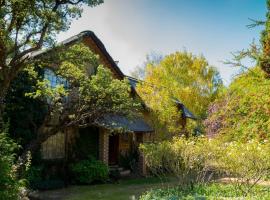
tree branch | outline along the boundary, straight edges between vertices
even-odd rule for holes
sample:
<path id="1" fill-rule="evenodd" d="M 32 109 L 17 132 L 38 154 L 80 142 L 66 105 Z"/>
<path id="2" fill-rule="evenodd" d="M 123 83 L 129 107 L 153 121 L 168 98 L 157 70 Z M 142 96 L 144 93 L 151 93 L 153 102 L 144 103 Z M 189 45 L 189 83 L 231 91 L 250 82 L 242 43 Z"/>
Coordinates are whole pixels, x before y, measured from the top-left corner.
<path id="1" fill-rule="evenodd" d="M 16 46 L 15 44 L 12 49 L 9 50 L 7 54 L 10 54 L 17 49 L 18 52 L 20 48 L 24 46 L 30 41 L 31 37 L 35 36 L 33 35 L 41 34 L 41 31 L 43 30 L 38 30 L 40 31 L 35 31 L 31 33 L 30 33 L 26 36 L 25 41 L 22 42 Z"/>
<path id="2" fill-rule="evenodd" d="M 84 0 L 79 0 L 74 2 L 70 0 L 64 0 L 60 3 L 63 4 L 67 3 L 73 5 L 77 5 L 83 1 Z"/>
<path id="3" fill-rule="evenodd" d="M 5 4 L 5 0 L 0 0 L 0 8 L 4 6 Z"/>
<path id="4" fill-rule="evenodd" d="M 32 52 L 39 50 L 42 46 L 44 41 L 44 38 L 47 32 L 49 26 L 50 20 L 48 20 L 44 25 L 42 29 L 38 32 L 40 32 L 40 36 L 38 41 L 35 46 L 24 51 L 13 58 L 10 62 L 11 69 L 10 74 L 14 73 L 16 74 L 19 70 L 21 67 L 22 62 L 27 59 L 28 59 L 28 57 L 27 55 Z M 56 12 L 60 4 L 58 0 L 57 0 L 55 5 L 52 9 L 52 12 Z"/>
<path id="5" fill-rule="evenodd" d="M 266 22 L 265 21 L 257 20 L 256 20 L 249 18 L 249 19 L 252 23 L 248 25 L 247 24 L 247 28 L 253 28 L 259 26 L 265 25 Z"/>

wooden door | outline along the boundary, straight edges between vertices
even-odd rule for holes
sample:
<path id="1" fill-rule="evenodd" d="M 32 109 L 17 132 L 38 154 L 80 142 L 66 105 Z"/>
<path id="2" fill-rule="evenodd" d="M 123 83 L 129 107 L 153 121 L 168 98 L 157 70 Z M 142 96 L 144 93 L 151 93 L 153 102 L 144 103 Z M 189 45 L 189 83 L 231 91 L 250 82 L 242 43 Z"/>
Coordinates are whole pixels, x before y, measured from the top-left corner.
<path id="1" fill-rule="evenodd" d="M 119 150 L 119 135 L 113 135 L 109 136 L 109 164 L 112 165 L 116 165 L 118 164 Z"/>

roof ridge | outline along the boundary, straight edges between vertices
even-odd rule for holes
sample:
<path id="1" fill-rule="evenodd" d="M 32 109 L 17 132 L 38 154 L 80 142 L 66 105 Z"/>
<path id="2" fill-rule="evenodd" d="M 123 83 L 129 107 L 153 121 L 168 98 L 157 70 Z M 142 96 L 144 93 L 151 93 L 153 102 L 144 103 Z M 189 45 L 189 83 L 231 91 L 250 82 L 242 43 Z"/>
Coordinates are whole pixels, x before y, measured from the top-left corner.
<path id="1" fill-rule="evenodd" d="M 89 30 L 84 30 L 86 31 L 81 31 L 81 32 L 62 41 L 56 44 L 65 45 L 69 45 L 77 41 L 81 38 L 86 37 L 91 37 L 98 47 L 108 60 L 112 66 L 122 79 L 123 78 L 126 76 L 124 74 L 113 59 L 106 49 L 105 46 L 100 39 L 96 36 L 94 32 Z M 30 54 L 30 57 L 35 58 L 33 57 L 39 56 L 53 49 L 53 47 L 51 48 L 39 50 Z"/>

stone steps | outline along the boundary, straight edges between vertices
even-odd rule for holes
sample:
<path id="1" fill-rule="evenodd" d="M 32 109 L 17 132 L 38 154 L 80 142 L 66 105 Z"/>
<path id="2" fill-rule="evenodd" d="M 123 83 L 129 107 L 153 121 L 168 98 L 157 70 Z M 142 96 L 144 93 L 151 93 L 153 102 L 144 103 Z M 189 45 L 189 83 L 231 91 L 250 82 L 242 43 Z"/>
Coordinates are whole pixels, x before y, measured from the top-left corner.
<path id="1" fill-rule="evenodd" d="M 120 172 L 120 176 L 122 177 L 126 177 L 130 176 L 131 172 L 130 170 L 124 170 Z"/>
<path id="2" fill-rule="evenodd" d="M 131 171 L 130 170 L 126 170 L 122 167 L 120 167 L 117 165 L 112 165 L 114 166 L 109 166 L 109 170 L 110 172 L 114 172 L 117 171 L 120 175 L 120 177 L 128 177 L 131 173 Z"/>

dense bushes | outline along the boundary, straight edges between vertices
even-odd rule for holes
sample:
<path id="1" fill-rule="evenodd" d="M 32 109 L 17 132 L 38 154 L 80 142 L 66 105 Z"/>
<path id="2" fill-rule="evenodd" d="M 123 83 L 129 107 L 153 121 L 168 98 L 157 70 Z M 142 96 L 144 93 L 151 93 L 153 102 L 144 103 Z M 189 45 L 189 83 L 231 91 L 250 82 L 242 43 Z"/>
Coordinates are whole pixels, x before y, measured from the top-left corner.
<path id="1" fill-rule="evenodd" d="M 241 191 L 244 195 L 248 195 L 252 191 L 254 186 L 260 181 L 268 178 L 270 174 L 270 160 L 269 156 L 270 148 L 270 143 L 261 143 L 255 140 L 250 140 L 249 142 L 245 143 L 238 141 L 227 143 L 222 144 L 217 148 L 221 149 L 218 159 L 212 160 L 212 165 L 217 169 L 221 171 L 226 173 L 226 176 L 230 177 L 234 177 L 237 179 L 228 180 L 234 182 L 237 190 Z"/>
<path id="2" fill-rule="evenodd" d="M 139 153 L 138 150 L 133 149 L 131 150 L 130 150 L 124 154 L 120 154 L 119 161 L 119 165 L 124 168 L 127 169 L 129 169 L 134 172 L 137 170 L 138 166 Z"/>
<path id="3" fill-rule="evenodd" d="M 166 141 L 158 143 L 142 145 L 141 149 L 144 153 L 147 165 L 152 173 L 156 175 L 161 175 L 171 173 L 178 178 L 179 182 L 182 186 L 192 186 L 196 183 L 200 182 L 205 181 L 205 177 L 210 169 L 211 166 L 209 162 L 211 160 L 210 157 L 214 155 L 210 153 L 210 149 L 205 147 L 208 141 L 204 138 L 197 138 L 196 141 L 191 139 L 187 140 L 184 138 L 175 138 L 171 141 Z"/>
<path id="4" fill-rule="evenodd" d="M 31 187 L 37 183 L 38 182 L 42 181 L 42 176 L 43 166 L 30 166 L 30 167 L 26 172 L 26 178 L 28 182 L 29 186 L 31 186 Z"/>
<path id="5" fill-rule="evenodd" d="M 28 187 L 35 190 L 37 189 L 40 190 L 46 190 L 63 188 L 65 185 L 64 179 L 63 181 L 61 178 L 59 173 L 58 176 L 54 176 L 48 172 L 50 169 L 49 167 L 43 164 L 44 165 L 32 165 L 26 172 L 26 178 L 28 183 Z M 47 170 L 47 171 L 45 174 L 44 171 Z"/>
<path id="6" fill-rule="evenodd" d="M 155 144 L 149 144 L 141 146 L 141 148 L 144 153 L 146 159 L 146 163 L 152 173 L 159 175 L 166 173 L 172 173 L 177 177 L 181 186 L 187 186 L 194 187 L 195 184 L 200 184 L 211 180 L 212 175 L 226 175 L 226 177 L 233 177 L 237 179 L 228 179 L 235 183 L 236 189 L 240 191 L 245 195 L 251 192 L 255 183 L 270 176 L 270 160 L 269 156 L 270 148 L 270 143 L 262 143 L 252 140 L 246 143 L 240 142 L 225 142 L 222 138 L 210 139 L 202 137 L 188 139 L 182 138 L 176 138 L 171 141 L 167 141 Z"/>
<path id="7" fill-rule="evenodd" d="M 0 199 L 4 199 L 7 200 L 12 199 L 16 199 L 18 198 L 19 188 L 21 185 L 15 176 L 15 169 L 13 165 L 14 163 L 15 156 L 14 151 L 18 148 L 17 144 L 12 141 L 7 135 L 7 129 L 3 131 L 5 132 L 0 133 Z"/>
<path id="8" fill-rule="evenodd" d="M 266 139 L 270 139 L 270 120 L 269 116 L 270 112 L 270 79 L 265 77 L 265 73 L 260 68 L 256 67 L 249 70 L 249 71 L 242 74 L 232 82 L 230 86 L 209 108 L 209 115 L 205 123 L 206 129 L 206 133 L 211 136 L 219 134 L 226 135 L 227 139 L 232 141 L 235 140 L 241 140 L 245 142 L 251 139 L 256 139 L 262 141 Z"/>
<path id="9" fill-rule="evenodd" d="M 108 166 L 101 162 L 92 158 L 90 158 L 86 160 L 82 160 L 75 164 L 73 164 L 70 166 L 71 172 L 73 176 L 73 181 L 74 179 L 76 183 L 85 184 L 90 184 L 94 182 L 104 182 L 108 180 L 109 171 Z"/>

